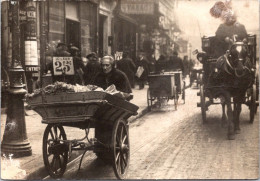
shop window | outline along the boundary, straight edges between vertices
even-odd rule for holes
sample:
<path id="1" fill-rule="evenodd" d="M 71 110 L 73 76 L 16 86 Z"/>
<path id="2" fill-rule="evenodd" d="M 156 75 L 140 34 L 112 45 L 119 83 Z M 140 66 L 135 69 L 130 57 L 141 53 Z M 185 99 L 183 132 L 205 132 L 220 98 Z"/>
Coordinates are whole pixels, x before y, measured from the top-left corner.
<path id="1" fill-rule="evenodd" d="M 49 1 L 49 33 L 48 40 L 49 38 L 49 43 L 53 43 L 57 44 L 57 42 L 64 42 L 64 21 L 65 15 L 64 6 L 64 2 L 58 1 Z"/>
<path id="2" fill-rule="evenodd" d="M 80 18 L 81 26 L 80 30 L 81 34 L 81 51 L 82 56 L 86 56 L 89 53 L 94 51 L 95 53 L 97 50 L 97 39 L 96 35 L 97 29 L 97 5 L 93 3 L 89 2 L 81 2 L 80 7 Z"/>

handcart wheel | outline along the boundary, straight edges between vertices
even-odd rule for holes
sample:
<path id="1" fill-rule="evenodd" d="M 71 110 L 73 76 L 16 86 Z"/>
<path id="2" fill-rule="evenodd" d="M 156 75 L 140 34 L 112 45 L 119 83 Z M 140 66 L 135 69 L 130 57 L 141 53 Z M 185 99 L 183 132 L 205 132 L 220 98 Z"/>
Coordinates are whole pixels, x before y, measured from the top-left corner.
<path id="1" fill-rule="evenodd" d="M 183 102 L 185 105 L 185 88 L 186 84 L 184 80 L 183 82 L 183 86 L 182 95 Z"/>
<path id="2" fill-rule="evenodd" d="M 151 111 L 152 104 L 152 100 L 150 92 L 150 90 L 148 87 L 147 92 L 147 99 L 148 111 Z"/>
<path id="3" fill-rule="evenodd" d="M 43 158 L 45 167 L 52 178 L 57 178 L 61 177 L 64 173 L 65 172 L 68 160 L 68 147 L 61 141 L 59 140 L 67 140 L 67 138 L 64 129 L 61 125 L 51 125 L 49 124 L 46 128 L 44 132 L 43 141 Z"/>
<path id="4" fill-rule="evenodd" d="M 178 95 L 177 91 L 176 86 L 173 86 L 174 98 L 173 96 L 174 100 L 174 104 L 175 110 L 177 110 L 178 104 Z"/>
<path id="5" fill-rule="evenodd" d="M 252 87 L 251 91 L 251 95 L 250 108 L 249 106 L 250 110 L 250 123 L 253 123 L 254 121 L 256 106 L 256 87 L 255 83 Z"/>
<path id="6" fill-rule="evenodd" d="M 121 119 L 116 121 L 113 128 L 112 139 L 112 146 L 113 158 L 113 162 L 112 162 L 115 174 L 116 175 L 118 179 L 124 179 L 126 176 L 128 170 L 130 157 L 130 144 L 129 140 L 128 127 L 126 124 L 125 120 L 124 120 Z"/>
<path id="7" fill-rule="evenodd" d="M 206 123 L 206 107 L 205 100 L 204 89 L 204 85 L 201 85 L 200 88 L 200 93 L 201 107 L 202 119 L 203 123 Z"/>

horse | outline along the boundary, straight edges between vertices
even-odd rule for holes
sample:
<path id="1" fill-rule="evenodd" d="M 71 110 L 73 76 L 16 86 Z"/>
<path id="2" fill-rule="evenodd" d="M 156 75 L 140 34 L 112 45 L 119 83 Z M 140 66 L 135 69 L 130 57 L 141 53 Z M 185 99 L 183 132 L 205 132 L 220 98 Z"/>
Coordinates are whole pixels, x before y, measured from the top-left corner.
<path id="1" fill-rule="evenodd" d="M 239 119 L 241 111 L 241 106 L 245 101 L 245 95 L 248 88 L 251 87 L 254 81 L 254 72 L 253 65 L 250 60 L 248 50 L 248 45 L 244 42 L 234 42 L 224 55 L 219 57 L 216 62 L 215 68 L 209 77 L 208 82 L 208 87 L 211 87 L 212 98 L 220 98 L 222 107 L 222 124 L 227 121 L 228 131 L 228 139 L 232 140 L 235 139 L 235 134 L 240 134 L 240 128 Z M 233 97 L 233 111 L 232 108 L 232 104 L 231 100 Z M 225 111 L 225 107 L 227 107 L 227 111 Z"/>

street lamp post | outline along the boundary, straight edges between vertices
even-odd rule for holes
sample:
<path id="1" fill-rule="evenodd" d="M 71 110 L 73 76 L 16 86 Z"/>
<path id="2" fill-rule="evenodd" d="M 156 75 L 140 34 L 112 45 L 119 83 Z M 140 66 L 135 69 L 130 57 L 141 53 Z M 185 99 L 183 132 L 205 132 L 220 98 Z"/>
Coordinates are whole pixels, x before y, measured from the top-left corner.
<path id="1" fill-rule="evenodd" d="M 32 154 L 31 146 L 28 139 L 26 130 L 25 117 L 24 104 L 23 100 L 27 90 L 24 89 L 25 85 L 23 82 L 23 77 L 24 71 L 22 67 L 20 51 L 21 38 L 19 14 L 20 10 L 19 5 L 19 1 L 11 1 L 12 21 L 11 29 L 12 35 L 12 62 L 11 67 L 9 70 L 10 82 L 9 97 L 7 111 L 7 118 L 3 138 L 3 140 L 1 144 L 1 148 L 2 154 L 13 154 L 14 157 L 28 156 Z"/>

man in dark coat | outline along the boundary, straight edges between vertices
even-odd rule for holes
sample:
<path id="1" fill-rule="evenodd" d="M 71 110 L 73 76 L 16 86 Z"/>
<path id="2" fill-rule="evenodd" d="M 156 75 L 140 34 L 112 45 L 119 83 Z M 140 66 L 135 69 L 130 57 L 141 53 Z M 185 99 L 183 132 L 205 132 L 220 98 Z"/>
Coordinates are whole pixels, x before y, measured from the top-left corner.
<path id="1" fill-rule="evenodd" d="M 179 56 L 178 58 L 178 53 L 179 52 L 175 51 L 173 52 L 173 56 L 171 56 L 168 63 L 169 63 L 168 66 L 168 67 L 170 71 L 181 70 L 183 73 L 184 71 L 184 66 L 181 58 Z"/>
<path id="2" fill-rule="evenodd" d="M 98 61 L 97 54 L 94 52 L 93 52 L 88 55 L 85 57 L 89 60 L 86 66 L 85 68 L 84 66 L 84 77 L 85 85 L 92 84 L 93 84 L 94 78 L 96 75 L 96 74 L 100 72 L 101 70 L 100 62 Z"/>
<path id="3" fill-rule="evenodd" d="M 128 79 L 126 75 L 121 71 L 115 68 L 115 61 L 113 57 L 109 56 L 104 56 L 101 61 L 101 63 L 102 71 L 97 74 L 94 79 L 94 85 L 96 85 L 104 89 L 104 90 L 108 88 L 110 85 L 114 84 L 117 90 L 126 93 L 130 93 L 132 92 L 130 84 Z"/>
<path id="4" fill-rule="evenodd" d="M 136 67 L 132 59 L 130 58 L 129 57 L 128 52 L 124 52 L 123 54 L 123 58 L 119 61 L 117 63 L 117 68 L 126 74 L 126 76 L 127 76 L 132 88 L 136 87 L 135 86 L 134 79 Z"/>
<path id="5" fill-rule="evenodd" d="M 70 47 L 70 52 L 73 58 L 74 69 L 76 70 L 75 74 L 74 81 L 75 84 L 79 84 L 84 85 L 84 80 L 83 76 L 84 74 L 83 70 L 84 66 L 83 62 L 80 56 L 80 51 L 77 47 L 73 46 Z"/>
<path id="6" fill-rule="evenodd" d="M 138 71 L 138 67 L 143 67 L 143 72 L 140 77 L 136 77 L 138 78 L 139 85 L 139 89 L 143 89 L 144 87 L 144 85 L 148 78 L 149 70 L 149 63 L 145 56 L 144 52 L 141 52 L 139 55 L 139 57 L 136 63 L 137 69 Z"/>

